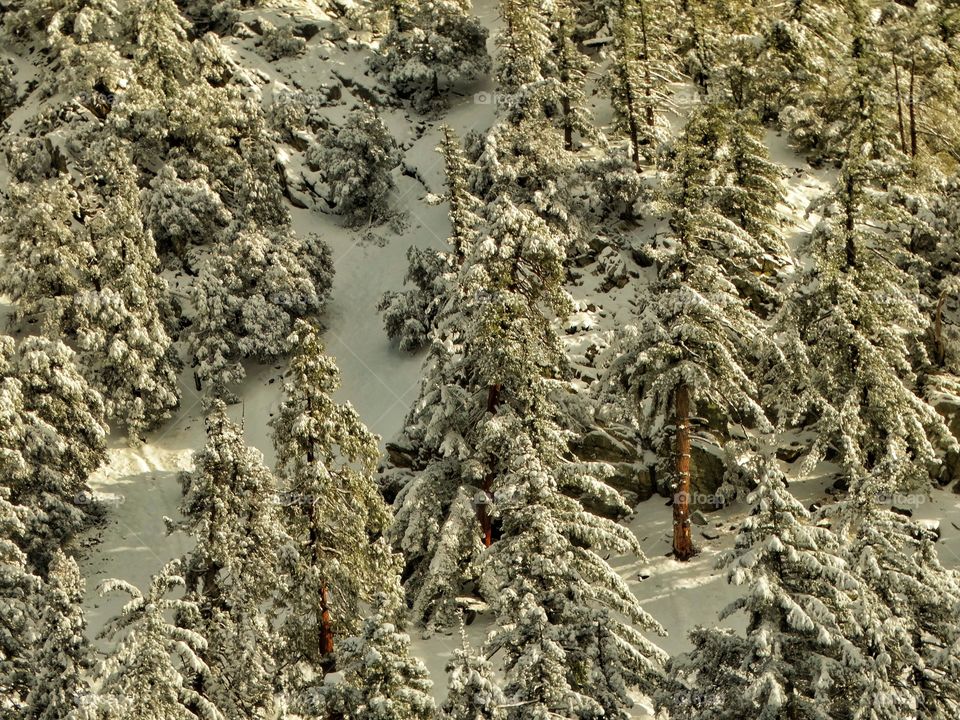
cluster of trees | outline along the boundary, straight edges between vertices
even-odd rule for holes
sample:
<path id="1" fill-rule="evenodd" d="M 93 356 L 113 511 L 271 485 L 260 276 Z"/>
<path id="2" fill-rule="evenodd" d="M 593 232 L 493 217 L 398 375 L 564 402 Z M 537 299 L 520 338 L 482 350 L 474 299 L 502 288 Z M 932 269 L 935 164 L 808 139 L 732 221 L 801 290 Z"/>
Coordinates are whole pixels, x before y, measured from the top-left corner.
<path id="1" fill-rule="evenodd" d="M 126 427 L 134 441 L 171 414 L 179 404 L 180 346 L 184 346 L 198 381 L 210 396 L 231 398 L 230 386 L 243 377 L 243 358 L 271 359 L 285 352 L 293 320 L 320 312 L 331 284 L 332 270 L 327 247 L 315 238 L 300 239 L 292 232 L 269 130 L 261 108 L 245 96 L 217 36 L 195 34 L 172 0 L 143 0 L 122 14 L 114 6 L 82 2 L 17 2 L 4 16 L 5 35 L 15 42 L 30 42 L 41 29 L 50 45 L 50 64 L 42 70 L 37 96 L 52 96 L 10 147 L 8 157 L 13 176 L 4 210 L 2 291 L 15 301 L 18 320 L 37 324 L 44 333 L 64 340 L 77 350 L 81 372 L 104 397 L 108 419 Z M 186 310 L 171 292 L 162 268 L 181 268 L 190 278 Z"/>
<path id="2" fill-rule="evenodd" d="M 890 508 L 891 496 L 929 491 L 943 454 L 958 447 L 934 401 L 956 388 L 955 336 L 943 309 L 956 301 L 957 257 L 953 122 L 935 135 L 923 132 L 921 116 L 936 117 L 960 89 L 950 61 L 928 68 L 916 54 L 921 45 L 932 57 L 957 44 L 955 9 L 936 2 L 878 8 L 867 2 L 798 3 L 761 9 L 745 3 L 651 7 L 641 1 L 610 4 L 599 20 L 570 8 L 502 2 L 497 72 L 500 108 L 495 126 L 462 148 L 448 129 L 443 142 L 451 232 L 447 251 L 410 251 L 409 289 L 386 294 L 381 305 L 388 334 L 407 350 L 428 346 L 424 384 L 401 439 L 412 452 L 413 473 L 401 474 L 391 538 L 406 560 L 407 593 L 417 620 L 433 627 L 451 625 L 466 594 L 489 602 L 499 620 L 486 654 L 510 647 L 503 664 L 510 717 L 535 717 L 544 710 L 567 716 L 620 716 L 630 704 L 608 679 L 649 690 L 675 717 L 742 717 L 765 711 L 772 717 L 951 717 L 960 705 L 950 677 L 960 634 L 955 624 L 957 577 L 938 563 L 930 530 Z M 671 484 L 675 558 L 694 556 L 690 519 L 691 435 L 700 411 L 736 427 L 734 489 L 752 490 L 753 511 L 729 560 L 731 580 L 746 592 L 728 611 L 748 615 L 746 634 L 702 628 L 692 634 L 697 651 L 671 660 L 661 675 L 655 648 L 598 618 L 596 610 L 628 616 L 631 630 L 657 627 L 616 602 L 613 583 L 598 596 L 577 588 L 580 577 L 603 589 L 609 567 L 583 565 L 581 553 L 631 552 L 589 508 L 612 507 L 602 468 L 578 462 L 566 442 L 582 426 L 560 399 L 570 371 L 554 329 L 568 310 L 567 259 L 590 230 L 629 218 L 615 201 L 592 215 L 581 191 L 598 193 L 596 154 L 608 153 L 606 168 L 632 166 L 634 178 L 656 165 L 663 179 L 644 208 L 669 228 L 644 251 L 656 274 L 638 290 L 636 324 L 617 331 L 603 364 L 598 400 L 616 418 L 633 422 Z M 819 218 L 793 258 L 785 240 L 783 173 L 763 147 L 764 122 L 776 123 L 815 159 L 831 159 L 839 169 L 835 186 L 809 208 Z M 793 499 L 774 455 L 778 433 L 795 427 L 812 432 L 802 471 L 827 458 L 835 467 L 840 501 L 816 515 Z M 592 64 L 575 41 L 605 25 L 611 39 L 602 74 L 622 141 L 591 126 L 583 101 L 583 70 Z M 693 79 L 700 97 L 677 138 L 669 139 L 670 83 L 683 76 Z M 595 666 L 583 632 L 590 626 L 620 649 Z M 553 601 L 560 578 L 565 595 L 592 610 L 571 614 Z M 598 202 L 642 195 L 624 181 Z M 937 587 L 937 601 L 923 600 L 921 586 Z M 551 547 L 549 578 L 538 560 Z M 914 45 L 907 49 L 901 35 L 910 27 Z"/>
<path id="3" fill-rule="evenodd" d="M 101 2 L 6 0 L 3 29 L 15 42 L 48 41 L 50 64 L 34 92 L 48 101 L 9 145 L 10 188 L 3 212 L 1 291 L 15 301 L 16 321 L 40 332 L 0 346 L 0 711 L 31 719 L 250 718 L 509 720 L 627 718 L 637 690 L 675 717 L 702 719 L 757 717 L 946 720 L 960 713 L 960 580 L 939 562 L 930 530 L 890 507 L 891 494 L 928 492 L 942 454 L 958 447 L 933 399 L 960 388 L 960 351 L 949 313 L 960 268 L 960 180 L 952 174 L 958 145 L 949 107 L 958 95 L 955 63 L 960 17 L 949 3 L 812 0 L 768 7 L 734 0 L 705 4 L 622 0 L 598 5 L 501 0 L 496 74 L 498 106 L 492 127 L 463 140 L 445 126 L 441 143 L 451 230 L 446 250 L 410 252 L 409 287 L 381 300 L 388 334 L 408 351 L 427 346 L 423 382 L 403 432 L 414 471 L 400 475 L 391 509 L 377 484 L 378 442 L 349 405 L 332 401 L 339 374 L 313 322 L 331 285 L 331 262 L 323 242 L 293 234 L 266 117 L 235 81 L 236 70 L 214 34 L 197 34 L 171 0 L 133 0 L 126 12 Z M 671 488 L 674 558 L 693 557 L 690 496 L 693 428 L 708 414 L 731 436 L 732 479 L 753 507 L 725 563 L 741 595 L 724 613 L 746 615 L 745 631 L 696 628 L 693 652 L 670 658 L 647 637 L 662 631 L 609 561 L 615 555 L 643 556 L 635 536 L 618 521 L 631 511 L 604 463 L 579 460 L 571 441 L 601 414 L 572 401 L 574 373 L 557 329 L 575 304 L 567 288 L 572 261 L 601 229 L 631 232 L 644 214 L 664 224 L 643 250 L 651 268 L 636 290 L 636 318 L 613 336 L 590 400 L 608 416 L 633 427 Z M 193 538 L 192 549 L 141 589 L 113 580 L 101 588 L 131 598 L 104 631 L 114 645 L 98 664 L 85 636 L 80 572 L 63 550 L 92 514 L 87 477 L 104 462 L 107 421 L 122 423 L 134 440 L 173 412 L 179 400 L 180 342 L 210 400 L 206 443 L 183 478 L 182 520 L 168 526 Z M 373 66 L 395 97 L 422 112 L 490 68 L 485 29 L 463 2 L 372 3 L 389 24 Z M 319 131 L 305 159 L 324 176 L 329 206 L 353 226 L 385 219 L 399 149 L 372 108 L 359 108 L 337 129 L 315 122 L 304 105 L 282 122 L 286 132 Z M 810 209 L 816 220 L 794 256 L 786 241 L 782 173 L 763 144 L 764 122 L 779 126 L 815 158 L 837 164 L 836 182 Z M 292 351 L 282 404 L 272 424 L 277 463 L 271 470 L 225 410 L 246 358 L 270 359 Z M 465 641 L 449 663 L 449 698 L 437 708 L 424 665 L 411 655 L 405 621 L 441 630 L 459 624 L 466 607 L 488 609 L 496 624 L 479 649 Z M 812 438 L 801 470 L 827 459 L 835 469 L 839 499 L 824 510 L 807 510 L 792 494 L 776 456 L 779 433 L 800 427 Z M 699 98 L 674 138 L 668 120 L 674 81 L 691 79 Z M 597 126 L 588 108 L 588 77 L 596 70 L 613 112 L 609 133 Z M 303 49 L 291 33 L 266 27 L 262 51 L 275 56 Z M 179 267 L 191 278 L 184 309 L 159 271 Z M 608 39 L 599 58 L 583 50 L 591 36 Z"/>

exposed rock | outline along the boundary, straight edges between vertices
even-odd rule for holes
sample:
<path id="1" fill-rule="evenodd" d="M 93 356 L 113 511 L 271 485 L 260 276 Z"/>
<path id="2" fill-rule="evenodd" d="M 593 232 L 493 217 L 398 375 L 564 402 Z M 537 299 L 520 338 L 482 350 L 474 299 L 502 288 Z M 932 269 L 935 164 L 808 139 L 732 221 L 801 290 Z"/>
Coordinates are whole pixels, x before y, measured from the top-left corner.
<path id="1" fill-rule="evenodd" d="M 690 521 L 693 525 L 702 526 L 706 526 L 710 523 L 702 511 L 698 509 L 693 511 L 690 516 Z"/>
<path id="2" fill-rule="evenodd" d="M 390 464 L 395 467 L 402 468 L 412 468 L 414 464 L 415 454 L 413 450 L 393 442 L 387 442 L 385 447 Z"/>
<path id="3" fill-rule="evenodd" d="M 620 440 L 604 430 L 598 428 L 587 433 L 569 444 L 571 451 L 582 460 L 614 463 L 619 462 L 635 462 L 640 459 L 640 450 Z"/>

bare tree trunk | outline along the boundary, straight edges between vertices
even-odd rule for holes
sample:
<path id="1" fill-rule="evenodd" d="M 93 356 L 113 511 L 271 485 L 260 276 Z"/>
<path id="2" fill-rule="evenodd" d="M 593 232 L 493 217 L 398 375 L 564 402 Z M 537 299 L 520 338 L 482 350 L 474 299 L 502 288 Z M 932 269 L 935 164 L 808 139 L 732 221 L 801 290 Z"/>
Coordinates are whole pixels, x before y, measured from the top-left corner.
<path id="1" fill-rule="evenodd" d="M 892 53 L 893 57 L 893 63 L 895 82 L 897 109 L 898 125 L 901 149 L 904 154 L 907 153 L 905 128 L 903 112 L 903 105 L 898 66 L 895 54 Z"/>
<path id="2" fill-rule="evenodd" d="M 909 105 L 910 145 L 910 153 L 911 157 L 915 157 L 917 153 L 917 137 L 916 114 L 915 91 L 915 61 L 911 61 L 909 83 Z"/>
<path id="3" fill-rule="evenodd" d="M 673 499 L 673 549 L 675 558 L 681 561 L 689 560 L 695 553 L 691 536 L 690 505 L 691 478 L 690 471 L 691 448 L 690 441 L 690 410 L 689 389 L 686 384 L 681 384 L 675 392 L 676 426 L 676 461 L 677 483 Z"/>

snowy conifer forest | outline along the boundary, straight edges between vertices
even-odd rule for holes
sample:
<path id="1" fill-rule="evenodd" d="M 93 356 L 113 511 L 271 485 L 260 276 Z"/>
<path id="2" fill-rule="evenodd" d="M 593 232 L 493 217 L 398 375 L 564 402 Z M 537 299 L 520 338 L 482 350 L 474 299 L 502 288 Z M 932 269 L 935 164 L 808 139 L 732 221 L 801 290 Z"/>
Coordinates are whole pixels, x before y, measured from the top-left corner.
<path id="1" fill-rule="evenodd" d="M 211 0 L 0 0 L 0 720 L 958 720 L 960 716 L 960 2 L 953 0 Z"/>

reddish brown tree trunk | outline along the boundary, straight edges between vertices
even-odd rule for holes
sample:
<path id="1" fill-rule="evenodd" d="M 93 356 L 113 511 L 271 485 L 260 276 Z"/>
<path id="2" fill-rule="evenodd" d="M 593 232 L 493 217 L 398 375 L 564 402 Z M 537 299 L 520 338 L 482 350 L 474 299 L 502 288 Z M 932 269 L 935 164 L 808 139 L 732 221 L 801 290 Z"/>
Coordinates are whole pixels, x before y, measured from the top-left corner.
<path id="1" fill-rule="evenodd" d="M 332 620 L 329 605 L 329 598 L 327 586 L 323 586 L 321 590 L 321 621 L 319 641 L 319 646 L 321 655 L 328 656 L 334 652 L 334 641 L 332 625 Z"/>
<path id="2" fill-rule="evenodd" d="M 675 393 L 676 425 L 676 461 L 677 483 L 673 501 L 673 548 L 676 559 L 683 561 L 690 559 L 695 554 L 691 534 L 690 511 L 690 460 L 691 456 L 690 433 L 689 389 L 686 384 L 680 384 Z"/>

